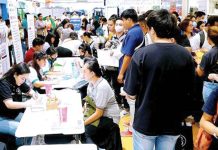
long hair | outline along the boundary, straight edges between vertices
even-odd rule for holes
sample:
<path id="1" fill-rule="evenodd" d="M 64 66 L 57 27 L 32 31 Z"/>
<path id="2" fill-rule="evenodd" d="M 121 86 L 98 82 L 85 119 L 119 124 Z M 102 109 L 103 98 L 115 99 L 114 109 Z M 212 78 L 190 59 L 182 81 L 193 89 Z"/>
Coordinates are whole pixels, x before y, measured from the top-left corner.
<path id="1" fill-rule="evenodd" d="M 42 75 L 40 73 L 40 67 L 37 62 L 38 59 L 40 61 L 42 59 L 46 59 L 47 57 L 47 55 L 42 51 L 40 52 L 35 52 L 33 56 L 32 67 L 36 70 L 38 78 L 40 79 L 38 80 L 42 80 Z"/>
<path id="2" fill-rule="evenodd" d="M 15 65 L 10 69 L 3 75 L 3 78 L 12 78 L 15 74 L 18 75 L 26 74 L 30 73 L 30 71 L 29 67 L 26 63 L 22 62 L 20 63 Z"/>
<path id="3" fill-rule="evenodd" d="M 187 26 L 188 27 L 191 20 L 189 19 L 184 19 L 179 25 L 180 29 L 185 32 L 187 30 Z"/>
<path id="4" fill-rule="evenodd" d="M 88 54 L 92 55 L 92 52 L 89 44 L 85 43 L 82 43 L 79 47 L 78 49 L 85 53 L 86 53 L 87 50 Z"/>
<path id="5" fill-rule="evenodd" d="M 54 34 L 49 32 L 45 39 L 45 42 L 48 42 L 50 46 L 54 43 L 51 43 L 51 38 L 55 38 L 57 36 Z"/>

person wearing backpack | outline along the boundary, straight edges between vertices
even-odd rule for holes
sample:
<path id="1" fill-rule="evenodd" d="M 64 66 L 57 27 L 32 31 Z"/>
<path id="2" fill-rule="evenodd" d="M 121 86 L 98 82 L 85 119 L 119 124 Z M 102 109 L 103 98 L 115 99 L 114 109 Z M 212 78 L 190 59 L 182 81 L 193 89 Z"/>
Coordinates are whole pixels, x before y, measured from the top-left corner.
<path id="1" fill-rule="evenodd" d="M 117 79 L 117 80 L 119 84 L 123 84 L 124 82 L 125 77 L 127 69 L 129 65 L 133 55 L 138 49 L 145 46 L 145 41 L 143 32 L 140 27 L 138 23 L 138 17 L 137 12 L 133 9 L 128 9 L 124 11 L 123 11 L 121 15 L 123 22 L 124 29 L 128 30 L 128 31 L 124 40 L 122 44 L 121 50 L 122 56 L 119 60 L 119 73 Z M 129 100 L 126 102 L 128 102 L 126 106 L 128 107 L 128 103 L 130 106 L 130 115 L 131 119 L 130 124 L 130 132 L 127 131 L 127 134 L 131 135 L 132 134 L 131 130 L 132 130 L 131 124 L 133 123 L 134 112 L 135 104 L 133 100 L 133 102 Z M 122 114 L 124 114 L 128 113 L 128 108 L 124 108 L 126 109 L 120 113 Z M 125 104 L 125 99 L 124 102 Z"/>
<path id="2" fill-rule="evenodd" d="M 207 40 L 208 36 L 207 30 L 208 32 L 208 27 L 213 26 L 218 26 L 218 16 L 210 16 L 208 19 L 205 29 L 194 36 L 195 37 L 190 38 L 190 43 L 192 48 L 192 52 L 193 50 L 194 52 L 199 50 L 205 52 L 209 50 L 210 48 L 211 50 L 211 45 L 209 44 Z"/>

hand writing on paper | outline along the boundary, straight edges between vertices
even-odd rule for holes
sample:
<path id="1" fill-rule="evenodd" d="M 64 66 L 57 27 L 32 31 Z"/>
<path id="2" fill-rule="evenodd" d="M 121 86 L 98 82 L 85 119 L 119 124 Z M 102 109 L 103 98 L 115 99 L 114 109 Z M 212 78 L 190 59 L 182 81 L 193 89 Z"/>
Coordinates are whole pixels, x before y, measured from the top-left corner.
<path id="1" fill-rule="evenodd" d="M 24 102 L 26 107 L 32 107 L 35 102 L 35 100 L 31 99 L 29 100 L 28 100 Z"/>
<path id="2" fill-rule="evenodd" d="M 36 100 L 39 98 L 39 93 L 38 92 L 34 92 L 34 94 L 32 96 L 33 99 Z"/>

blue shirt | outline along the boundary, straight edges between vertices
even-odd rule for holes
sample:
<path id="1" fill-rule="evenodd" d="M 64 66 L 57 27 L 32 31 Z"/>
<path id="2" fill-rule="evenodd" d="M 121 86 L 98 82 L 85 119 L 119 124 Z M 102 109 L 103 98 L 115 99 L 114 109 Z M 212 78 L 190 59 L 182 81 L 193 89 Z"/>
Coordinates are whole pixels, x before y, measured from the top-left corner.
<path id="1" fill-rule="evenodd" d="M 26 18 L 22 20 L 22 24 L 23 28 L 27 30 L 27 19 Z"/>
<path id="2" fill-rule="evenodd" d="M 210 95 L 208 99 L 203 106 L 202 110 L 206 113 L 212 116 L 214 116 L 216 114 L 217 108 L 218 91 L 218 86 L 217 88 L 213 90 L 213 91 Z"/>
<path id="3" fill-rule="evenodd" d="M 134 54 L 135 48 L 137 48 L 143 41 L 144 36 L 142 31 L 139 25 L 137 24 L 134 25 L 134 26 L 129 29 L 123 42 L 122 46 L 121 51 L 123 55 L 120 59 L 119 62 L 119 69 L 120 69 L 123 63 L 123 59 L 125 55 L 130 56 L 132 56 Z"/>

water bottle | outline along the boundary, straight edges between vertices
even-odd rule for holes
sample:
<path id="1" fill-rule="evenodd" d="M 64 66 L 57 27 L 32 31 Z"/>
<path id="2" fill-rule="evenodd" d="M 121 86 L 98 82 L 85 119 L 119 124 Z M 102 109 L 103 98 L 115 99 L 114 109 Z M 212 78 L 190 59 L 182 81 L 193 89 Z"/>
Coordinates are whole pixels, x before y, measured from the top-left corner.
<path id="1" fill-rule="evenodd" d="M 77 79 L 79 76 L 79 69 L 77 67 L 75 62 L 73 62 L 72 65 L 72 72 L 73 78 Z"/>

